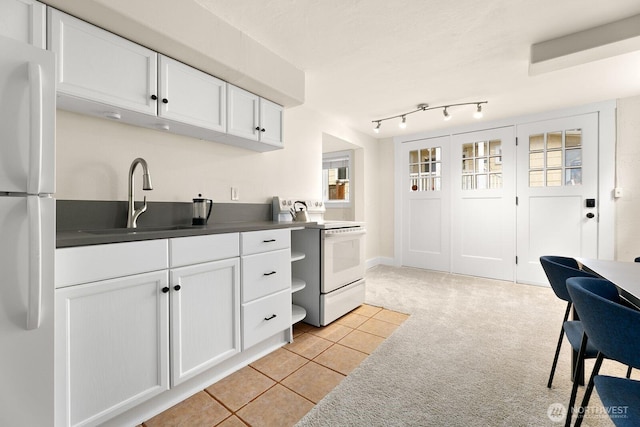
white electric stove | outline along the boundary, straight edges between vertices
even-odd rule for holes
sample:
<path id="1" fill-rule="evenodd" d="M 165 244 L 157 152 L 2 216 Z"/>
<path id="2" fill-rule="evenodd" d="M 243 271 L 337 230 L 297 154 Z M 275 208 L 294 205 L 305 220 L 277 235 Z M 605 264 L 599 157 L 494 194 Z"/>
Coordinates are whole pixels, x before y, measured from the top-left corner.
<path id="1" fill-rule="evenodd" d="M 362 304 L 365 297 L 365 252 L 364 240 L 366 233 L 364 223 L 352 221 L 324 221 L 324 214 L 326 210 L 324 202 L 316 200 L 304 200 L 307 210 L 310 222 L 294 222 L 290 210 L 301 199 L 273 197 L 273 217 L 275 221 L 298 223 L 301 228 L 292 231 L 292 250 L 304 253 L 304 258 L 292 264 L 292 273 L 295 278 L 302 279 L 306 284 L 304 288 L 294 293 L 292 297 L 293 303 L 303 307 L 308 312 L 303 322 L 318 326 L 325 326 Z"/>

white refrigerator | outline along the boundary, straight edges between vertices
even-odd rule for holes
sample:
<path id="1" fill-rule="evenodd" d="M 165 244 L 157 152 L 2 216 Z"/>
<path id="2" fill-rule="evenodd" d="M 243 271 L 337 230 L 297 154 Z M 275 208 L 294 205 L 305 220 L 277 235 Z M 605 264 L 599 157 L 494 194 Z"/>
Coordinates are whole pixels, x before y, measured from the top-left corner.
<path id="1" fill-rule="evenodd" d="M 55 244 L 55 118 L 55 57 L 53 53 L 0 36 L 0 426 L 48 426 L 54 423 L 54 266 Z"/>

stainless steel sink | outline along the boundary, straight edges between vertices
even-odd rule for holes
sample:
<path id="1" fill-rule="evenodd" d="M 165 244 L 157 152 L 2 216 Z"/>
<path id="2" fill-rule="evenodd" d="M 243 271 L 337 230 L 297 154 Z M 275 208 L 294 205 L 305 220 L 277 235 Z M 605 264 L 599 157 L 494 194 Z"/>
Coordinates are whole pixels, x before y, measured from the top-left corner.
<path id="1" fill-rule="evenodd" d="M 202 226 L 182 225 L 176 225 L 174 226 L 144 227 L 130 228 L 99 229 L 91 230 L 81 230 L 81 232 L 91 234 L 101 235 L 118 234 L 136 234 L 168 231 L 186 229 L 191 229 L 202 228 Z"/>

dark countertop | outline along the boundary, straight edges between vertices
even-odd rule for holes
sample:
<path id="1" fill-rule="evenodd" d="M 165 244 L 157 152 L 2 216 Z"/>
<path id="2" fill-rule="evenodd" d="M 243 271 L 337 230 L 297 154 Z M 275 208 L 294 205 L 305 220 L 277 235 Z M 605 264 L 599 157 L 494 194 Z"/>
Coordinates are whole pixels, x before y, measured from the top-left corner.
<path id="1" fill-rule="evenodd" d="M 159 239 L 216 234 L 290 228 L 299 228 L 317 224 L 313 222 L 300 223 L 292 222 L 251 221 L 245 222 L 235 222 L 212 224 L 204 226 L 194 226 L 184 225 L 174 226 L 140 227 L 136 229 L 104 229 L 69 231 L 57 231 L 56 247 L 61 248 L 126 242 Z"/>

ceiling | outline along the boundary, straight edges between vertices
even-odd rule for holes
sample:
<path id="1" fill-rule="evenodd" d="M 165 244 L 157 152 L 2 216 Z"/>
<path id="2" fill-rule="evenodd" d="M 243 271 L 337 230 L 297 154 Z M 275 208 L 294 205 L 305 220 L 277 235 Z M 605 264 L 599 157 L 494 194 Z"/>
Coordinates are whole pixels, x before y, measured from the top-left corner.
<path id="1" fill-rule="evenodd" d="M 432 130 L 471 123 L 474 106 L 451 109 L 453 120 L 444 123 L 441 110 L 418 112 L 407 117 L 407 129 L 399 129 L 397 119 L 383 122 L 380 134 L 373 133 L 371 121 L 415 110 L 418 103 L 427 103 L 432 106 L 485 100 L 483 122 L 640 94 L 640 50 L 532 76 L 528 72 L 531 45 L 640 14 L 640 2 L 633 0 L 604 1 L 600 0 L 462 0 L 448 2 L 439 0 L 268 0 L 194 0 L 199 4 L 306 73 L 306 107 L 331 115 L 350 127 L 379 138 Z"/>

